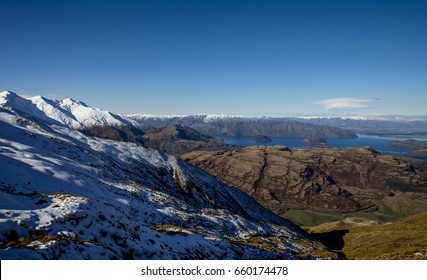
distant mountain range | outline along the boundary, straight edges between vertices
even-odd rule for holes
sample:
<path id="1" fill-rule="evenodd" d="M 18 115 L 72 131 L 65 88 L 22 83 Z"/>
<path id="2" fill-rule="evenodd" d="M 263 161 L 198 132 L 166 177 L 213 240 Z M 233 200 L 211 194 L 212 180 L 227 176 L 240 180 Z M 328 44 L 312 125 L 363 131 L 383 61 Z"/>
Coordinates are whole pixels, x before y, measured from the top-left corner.
<path id="1" fill-rule="evenodd" d="M 144 146 L 172 154 L 181 154 L 195 150 L 202 150 L 223 149 L 229 147 L 217 136 L 257 136 L 261 135 L 315 138 L 341 138 L 358 137 L 351 131 L 345 129 L 301 123 L 293 120 L 268 118 L 255 119 L 240 117 L 233 117 L 209 115 L 179 116 L 123 115 L 116 114 L 89 106 L 82 102 L 68 98 L 63 100 L 53 100 L 40 96 L 24 98 L 12 92 L 6 91 L 0 94 L 0 107 L 11 108 L 16 112 L 43 120 L 53 124 L 67 127 L 78 130 L 88 135 L 106 139 L 133 142 L 138 143 Z"/>
<path id="2" fill-rule="evenodd" d="M 163 116 L 142 114 L 138 115 L 121 115 L 91 107 L 80 101 L 69 98 L 62 100 L 53 100 L 40 96 L 23 98 L 12 92 L 6 91 L 0 94 L 0 105 L 13 108 L 18 111 L 31 113 L 35 117 L 75 129 L 86 129 L 90 127 L 97 126 L 128 127 L 131 131 L 145 127 L 164 127 L 178 125 L 192 128 L 200 132 L 213 136 L 255 136 L 259 135 L 313 138 L 348 138 L 357 137 L 354 132 L 387 136 L 427 135 L 427 116 L 344 116 L 322 117 L 313 116 L 297 117 L 251 117 L 201 114 L 184 116 L 170 115 Z"/>
<path id="3" fill-rule="evenodd" d="M 254 117 L 215 115 L 202 114 L 202 115 L 177 116 L 171 115 L 126 115 L 127 119 L 132 120 L 141 125 L 146 125 L 159 127 L 177 124 L 188 126 L 208 134 L 216 136 L 255 136 L 259 135 L 300 137 L 307 138 L 348 138 L 357 137 L 355 133 L 375 135 L 379 136 L 404 137 L 418 136 L 423 137 L 427 137 L 427 116 L 400 116 L 388 115 L 380 116 L 376 115 L 368 116 L 333 116 L 327 117 L 323 116 L 289 117 Z"/>
<path id="4" fill-rule="evenodd" d="M 299 118 L 293 118 L 297 121 L 315 125 L 323 125 L 349 129 L 357 133 L 381 136 L 400 137 L 427 137 L 427 116 L 360 116 L 346 117 L 340 116 L 342 117 L 321 117 Z"/>
<path id="5" fill-rule="evenodd" d="M 354 138 L 358 136 L 350 130 L 330 126 L 310 124 L 287 118 L 258 118 L 234 117 L 211 115 L 170 116 L 134 115 L 127 115 L 126 118 L 133 121 L 141 126 L 149 126 L 160 127 L 174 125 L 181 125 L 190 127 L 206 134 L 219 137 L 228 136 L 257 136 L 261 135 L 289 137 L 320 138 Z"/>

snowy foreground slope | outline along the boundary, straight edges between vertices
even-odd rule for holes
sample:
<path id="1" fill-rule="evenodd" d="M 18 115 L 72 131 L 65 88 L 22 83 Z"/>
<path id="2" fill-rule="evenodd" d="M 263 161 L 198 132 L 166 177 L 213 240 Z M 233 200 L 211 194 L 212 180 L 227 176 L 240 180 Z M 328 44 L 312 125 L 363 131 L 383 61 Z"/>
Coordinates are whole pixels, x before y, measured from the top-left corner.
<path id="1" fill-rule="evenodd" d="M 0 105 L 0 259 L 256 259 L 337 257 L 321 245 L 312 241 L 298 228 L 263 208 L 248 196 L 235 189 L 225 185 L 206 173 L 180 160 L 131 143 L 117 142 L 92 138 L 63 126 L 53 124 L 47 120 L 20 108 L 16 110 Z"/>

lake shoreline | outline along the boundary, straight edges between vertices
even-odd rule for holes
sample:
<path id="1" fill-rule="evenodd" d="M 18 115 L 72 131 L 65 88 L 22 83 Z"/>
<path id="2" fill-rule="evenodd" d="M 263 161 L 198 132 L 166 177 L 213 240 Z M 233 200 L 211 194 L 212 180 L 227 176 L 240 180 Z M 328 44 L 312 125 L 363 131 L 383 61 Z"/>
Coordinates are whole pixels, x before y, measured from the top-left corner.
<path id="1" fill-rule="evenodd" d="M 365 146 L 371 147 L 382 154 L 402 157 L 426 161 L 427 159 L 411 156 L 409 153 L 416 151 L 412 148 L 396 146 L 391 144 L 392 141 L 403 141 L 415 138 L 397 138 L 363 134 L 357 134 L 358 138 L 326 138 L 322 139 L 331 147 L 342 148 L 351 148 Z M 306 140 L 302 137 L 288 137 L 268 136 L 272 141 L 262 143 L 255 141 L 253 137 L 249 136 L 236 136 L 234 137 L 222 137 L 223 141 L 227 144 L 235 145 L 240 147 L 259 146 L 273 146 L 280 145 L 285 146 L 291 149 L 305 149 L 312 148 Z M 427 138 L 417 138 L 414 140 L 427 141 Z"/>

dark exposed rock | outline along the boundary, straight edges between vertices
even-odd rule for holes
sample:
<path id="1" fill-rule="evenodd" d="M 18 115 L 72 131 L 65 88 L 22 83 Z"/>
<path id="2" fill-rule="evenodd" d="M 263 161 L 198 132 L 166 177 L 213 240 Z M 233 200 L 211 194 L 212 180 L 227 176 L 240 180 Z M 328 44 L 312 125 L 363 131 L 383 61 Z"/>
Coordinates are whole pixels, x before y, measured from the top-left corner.
<path id="1" fill-rule="evenodd" d="M 196 150 L 225 149 L 231 147 L 223 142 L 223 140 L 217 139 L 205 134 L 203 134 L 191 128 L 178 125 L 176 125 L 163 128 L 145 128 L 144 145 L 149 148 L 156 149 L 171 154 L 177 155 Z"/>
<path id="2" fill-rule="evenodd" d="M 130 128 L 126 126 L 89 126 L 79 131 L 87 135 L 110 140 L 121 141 L 131 142 L 143 144 L 143 135 L 145 134 L 143 130 L 134 128 Z"/>

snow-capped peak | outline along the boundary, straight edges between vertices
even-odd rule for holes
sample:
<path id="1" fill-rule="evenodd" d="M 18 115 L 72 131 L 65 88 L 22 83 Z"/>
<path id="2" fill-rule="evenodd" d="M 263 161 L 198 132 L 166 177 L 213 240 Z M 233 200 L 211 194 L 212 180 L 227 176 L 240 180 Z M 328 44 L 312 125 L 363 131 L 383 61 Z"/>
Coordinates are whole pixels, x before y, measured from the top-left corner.
<path id="1" fill-rule="evenodd" d="M 0 106 L 9 106 L 6 104 L 12 103 L 16 100 L 22 98 L 15 93 L 10 91 L 4 91 L 0 93 Z"/>
<path id="2" fill-rule="evenodd" d="M 0 106 L 5 107 L 28 114 L 51 123 L 66 126 L 75 129 L 80 129 L 91 126 L 102 126 L 106 125 L 115 126 L 119 126 L 126 125 L 123 119 L 107 111 L 91 107 L 80 101 L 77 101 L 70 98 L 62 100 L 52 100 L 42 96 L 37 96 L 24 98 L 10 91 L 5 91 L 0 94 Z"/>
<path id="3" fill-rule="evenodd" d="M 79 106 L 90 107 L 87 104 L 81 101 L 75 100 L 71 98 L 68 98 L 64 99 L 60 102 L 65 106 Z"/>
<path id="4" fill-rule="evenodd" d="M 10 91 L 6 91 L 8 90 L 1 92 L 0 95 L 1 98 L 9 95 L 13 94 L 17 95 L 16 94 Z"/>

